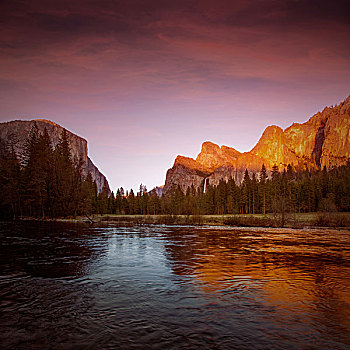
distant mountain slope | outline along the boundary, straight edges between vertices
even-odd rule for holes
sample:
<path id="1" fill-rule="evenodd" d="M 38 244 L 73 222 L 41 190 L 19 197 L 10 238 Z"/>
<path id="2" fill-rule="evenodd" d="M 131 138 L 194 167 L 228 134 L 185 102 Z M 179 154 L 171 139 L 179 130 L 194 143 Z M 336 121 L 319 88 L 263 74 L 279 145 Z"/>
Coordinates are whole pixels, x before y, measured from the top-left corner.
<path id="1" fill-rule="evenodd" d="M 20 155 L 29 136 L 31 130 L 35 122 L 41 134 L 46 128 L 50 137 L 53 148 L 56 146 L 63 130 L 63 127 L 51 121 L 40 119 L 36 120 L 26 121 L 22 120 L 18 120 L 2 123 L 0 123 L 0 139 L 12 145 L 17 154 Z M 70 145 L 72 158 L 75 160 L 83 159 L 83 170 L 85 174 L 91 173 L 93 180 L 96 181 L 98 191 L 101 192 L 104 185 L 106 185 L 109 190 L 109 185 L 106 178 L 94 164 L 88 156 L 87 140 L 67 130 L 67 133 Z"/>
<path id="2" fill-rule="evenodd" d="M 242 181 L 245 168 L 251 173 L 260 171 L 263 163 L 270 170 L 275 163 L 281 170 L 289 164 L 298 169 L 307 167 L 312 168 L 329 168 L 345 164 L 350 158 L 350 95 L 345 101 L 334 107 L 326 107 L 323 111 L 316 114 L 303 124 L 295 123 L 283 131 L 280 127 L 273 125 L 267 127 L 255 147 L 249 152 L 240 153 L 232 147 L 220 146 L 208 141 L 203 143 L 201 151 L 195 160 L 187 157 L 177 156 L 173 166 L 167 173 L 163 194 L 169 193 L 173 189 L 179 185 L 183 191 L 192 185 L 196 188 L 200 187 L 204 188 L 207 184 L 217 185 L 221 179 L 228 180 L 231 176 L 238 183 Z"/>

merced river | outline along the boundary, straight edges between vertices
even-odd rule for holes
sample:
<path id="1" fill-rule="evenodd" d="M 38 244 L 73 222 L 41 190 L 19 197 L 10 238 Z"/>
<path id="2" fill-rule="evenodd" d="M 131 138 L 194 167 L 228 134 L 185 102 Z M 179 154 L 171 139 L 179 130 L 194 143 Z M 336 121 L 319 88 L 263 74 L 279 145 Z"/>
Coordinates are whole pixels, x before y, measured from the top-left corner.
<path id="1" fill-rule="evenodd" d="M 221 227 L 95 225 L 28 221 L 0 223 L 0 349 L 278 349 L 350 349 L 350 232 L 345 230 L 240 229 Z"/>

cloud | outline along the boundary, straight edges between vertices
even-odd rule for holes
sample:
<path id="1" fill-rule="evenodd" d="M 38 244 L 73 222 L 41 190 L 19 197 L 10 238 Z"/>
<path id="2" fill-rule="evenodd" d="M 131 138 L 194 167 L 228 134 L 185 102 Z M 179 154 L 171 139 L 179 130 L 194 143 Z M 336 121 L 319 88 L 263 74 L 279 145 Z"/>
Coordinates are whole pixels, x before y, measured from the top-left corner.
<path id="1" fill-rule="evenodd" d="M 244 130 L 244 121 L 257 120 L 250 126 L 262 128 L 264 117 L 281 118 L 274 122 L 282 126 L 297 113 L 305 119 L 304 108 L 310 113 L 325 104 L 339 102 L 348 92 L 350 58 L 348 6 L 347 1 L 277 0 L 200 0 L 179 0 L 175 1 L 153 0 L 104 0 L 98 1 L 84 0 L 2 0 L 0 4 L 0 83 L 3 116 L 41 115 L 78 128 L 86 127 L 83 134 L 88 138 L 101 123 L 126 133 L 119 137 L 109 136 L 108 143 L 127 144 L 127 131 L 131 129 L 134 136 L 133 152 L 149 141 L 144 157 L 156 151 L 159 144 L 166 145 L 169 140 L 184 147 L 205 138 L 225 136 L 225 143 L 240 149 L 239 145 L 228 142 L 236 130 Z M 106 137 L 108 130 L 101 128 L 98 134 Z M 172 143 L 172 153 L 177 151 Z M 126 154 L 129 150 L 120 146 Z"/>

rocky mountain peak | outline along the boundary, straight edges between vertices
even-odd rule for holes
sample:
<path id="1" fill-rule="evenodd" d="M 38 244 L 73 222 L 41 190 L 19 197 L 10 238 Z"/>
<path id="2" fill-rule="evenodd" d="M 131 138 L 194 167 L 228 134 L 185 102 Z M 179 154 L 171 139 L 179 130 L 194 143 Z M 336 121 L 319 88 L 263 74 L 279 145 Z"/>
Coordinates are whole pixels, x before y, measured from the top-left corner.
<path id="1" fill-rule="evenodd" d="M 54 122 L 46 119 L 36 119 L 33 121 L 38 122 L 42 122 L 48 124 L 50 124 L 54 126 L 62 129 L 62 127 Z"/>
<path id="2" fill-rule="evenodd" d="M 253 148 L 252 152 L 255 153 L 259 152 L 260 149 L 264 147 L 267 143 L 271 144 L 271 141 L 275 146 L 276 142 L 280 142 L 283 140 L 283 136 L 284 134 L 282 128 L 279 127 L 275 125 L 271 125 L 266 128 L 255 147 Z"/>
<path id="3" fill-rule="evenodd" d="M 196 161 L 197 162 L 210 171 L 214 171 L 217 168 L 225 164 L 231 163 L 237 155 L 236 150 L 230 148 L 225 146 L 220 148 L 217 144 L 207 141 L 202 144 L 202 148 L 200 154 L 197 156 Z"/>
<path id="4" fill-rule="evenodd" d="M 37 119 L 35 120 L 18 120 L 2 123 L 0 123 L 0 139 L 14 147 L 13 148 L 19 157 L 24 150 L 25 144 L 29 137 L 34 123 L 36 124 L 40 133 L 43 133 L 45 128 L 50 136 L 51 143 L 53 147 L 57 146 L 63 130 L 63 127 L 49 120 L 43 119 Z M 83 163 L 83 170 L 85 174 L 91 173 L 93 180 L 95 180 L 97 185 L 98 191 L 101 192 L 104 185 L 109 189 L 109 185 L 106 178 L 94 164 L 88 156 L 88 152 L 87 141 L 83 138 L 67 130 L 67 134 L 70 146 L 72 158 L 73 160 L 77 161 L 81 159 Z"/>
<path id="5" fill-rule="evenodd" d="M 192 158 L 181 156 L 180 155 L 176 157 L 174 164 L 174 166 L 182 166 L 186 167 L 190 169 L 201 171 L 208 171 L 208 169 L 206 168 L 201 164 L 197 162 Z"/>
<path id="6" fill-rule="evenodd" d="M 279 127 L 275 125 L 271 125 L 266 128 L 263 134 L 255 147 L 249 152 L 263 159 L 266 159 L 266 165 L 270 167 L 274 165 L 284 165 L 290 158 L 294 164 L 296 160 L 289 148 L 286 146 L 286 142 L 285 137 L 283 130 Z"/>
<path id="7" fill-rule="evenodd" d="M 201 149 L 201 152 L 204 153 L 215 153 L 220 151 L 220 147 L 216 144 L 210 141 L 205 141 L 207 142 L 203 142 Z"/>
<path id="8" fill-rule="evenodd" d="M 340 110 L 341 114 L 350 116 L 350 96 L 348 96 L 344 101 L 344 102 L 340 104 Z"/>
<path id="9" fill-rule="evenodd" d="M 240 152 L 235 149 L 231 147 L 225 146 L 224 145 L 220 147 L 222 151 L 225 155 L 233 160 L 236 160 L 241 154 L 241 152 Z"/>
<path id="10" fill-rule="evenodd" d="M 328 107 L 317 113 L 304 123 L 294 123 L 283 131 L 279 126 L 271 125 L 266 128 L 258 142 L 250 152 L 241 153 L 230 147 L 224 146 L 219 146 L 213 142 L 207 141 L 202 144 L 201 151 L 195 159 L 183 157 L 177 158 L 173 167 L 168 171 L 164 190 L 164 194 L 172 187 L 179 185 L 185 191 L 190 183 L 197 188 L 203 186 L 204 180 L 206 185 L 211 184 L 218 184 L 220 180 L 226 180 L 231 177 L 237 182 L 242 181 L 245 168 L 251 174 L 260 170 L 263 163 L 269 171 L 275 163 L 281 170 L 289 164 L 298 169 L 330 167 L 346 164 L 350 159 L 350 96 L 337 106 Z M 180 172 L 176 167 L 179 163 L 182 167 Z M 201 169 L 202 173 L 197 171 Z"/>

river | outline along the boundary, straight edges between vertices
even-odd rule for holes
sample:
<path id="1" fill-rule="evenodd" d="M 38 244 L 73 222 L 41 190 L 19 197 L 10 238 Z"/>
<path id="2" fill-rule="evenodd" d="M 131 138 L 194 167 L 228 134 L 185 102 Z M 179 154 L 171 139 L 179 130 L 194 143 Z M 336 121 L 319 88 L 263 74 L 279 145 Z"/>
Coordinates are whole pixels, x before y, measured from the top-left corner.
<path id="1" fill-rule="evenodd" d="M 7 349 L 350 349 L 350 232 L 333 230 L 233 229 L 222 227 L 134 226 L 125 227 L 113 225 L 93 226 L 81 224 L 30 222 L 4 223 L 0 224 L 1 257 L 0 264 L 0 349 Z"/>

